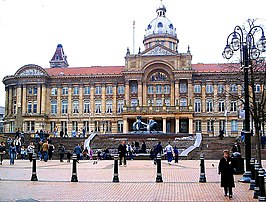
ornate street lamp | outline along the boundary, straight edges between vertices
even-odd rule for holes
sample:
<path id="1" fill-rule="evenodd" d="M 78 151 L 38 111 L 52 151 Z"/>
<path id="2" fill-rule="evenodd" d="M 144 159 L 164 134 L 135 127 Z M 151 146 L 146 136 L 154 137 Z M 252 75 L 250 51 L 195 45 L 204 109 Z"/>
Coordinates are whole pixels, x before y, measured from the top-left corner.
<path id="1" fill-rule="evenodd" d="M 251 158 L 251 139 L 250 122 L 250 118 L 249 109 L 250 111 L 249 102 L 249 85 L 248 72 L 253 60 L 257 59 L 260 55 L 260 53 L 266 51 L 266 41 L 263 28 L 260 26 L 251 26 L 249 32 L 244 36 L 242 28 L 240 26 L 236 26 L 231 34 L 227 38 L 227 43 L 222 54 L 224 58 L 229 59 L 233 56 L 234 52 L 240 50 L 240 59 L 241 67 L 244 68 L 244 82 L 245 102 L 244 106 L 245 110 L 245 150 L 246 166 L 246 170 L 243 176 L 239 181 L 242 182 L 250 182 L 251 172 L 250 160 Z M 261 33 L 261 37 L 257 43 L 255 43 L 255 34 L 259 34 L 257 33 Z"/>

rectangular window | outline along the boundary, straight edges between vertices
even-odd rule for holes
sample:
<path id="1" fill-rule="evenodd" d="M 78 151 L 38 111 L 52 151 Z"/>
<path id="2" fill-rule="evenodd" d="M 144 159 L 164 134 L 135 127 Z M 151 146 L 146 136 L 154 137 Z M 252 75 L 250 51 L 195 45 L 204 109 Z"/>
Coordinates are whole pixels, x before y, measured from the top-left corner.
<path id="1" fill-rule="evenodd" d="M 185 98 L 180 98 L 180 106 L 182 107 L 186 107 L 187 105 L 187 99 Z"/>
<path id="2" fill-rule="evenodd" d="M 73 95 L 79 95 L 79 87 L 74 87 L 73 90 Z"/>
<path id="3" fill-rule="evenodd" d="M 37 87 L 34 87 L 33 90 L 33 94 L 36 95 L 37 95 L 38 90 Z"/>
<path id="4" fill-rule="evenodd" d="M 68 87 L 63 87 L 62 90 L 62 95 L 68 95 Z"/>
<path id="5" fill-rule="evenodd" d="M 225 120 L 220 120 L 219 123 L 219 129 L 225 131 L 226 127 L 225 126 Z"/>
<path id="6" fill-rule="evenodd" d="M 153 99 L 149 99 L 148 102 L 148 106 L 154 106 L 154 100 Z"/>
<path id="7" fill-rule="evenodd" d="M 118 94 L 124 94 L 124 86 L 118 86 Z"/>
<path id="8" fill-rule="evenodd" d="M 57 95 L 57 88 L 52 88 L 51 91 L 51 95 Z"/>
<path id="9" fill-rule="evenodd" d="M 10 132 L 14 132 L 14 130 L 15 126 L 14 121 L 10 121 Z"/>
<path id="10" fill-rule="evenodd" d="M 33 121 L 30 122 L 31 126 L 31 131 L 35 131 L 35 122 Z"/>
<path id="11" fill-rule="evenodd" d="M 134 99 L 131 99 L 131 107 L 136 107 L 138 104 L 138 100 L 136 98 L 132 98 Z"/>
<path id="12" fill-rule="evenodd" d="M 180 83 L 180 93 L 186 93 L 187 91 L 187 84 L 185 83 Z"/>
<path id="13" fill-rule="evenodd" d="M 156 106 L 163 106 L 162 99 L 156 99 Z"/>
<path id="14" fill-rule="evenodd" d="M 90 132 L 89 125 L 89 121 L 84 121 L 83 124 L 85 131 L 86 132 Z"/>
<path id="15" fill-rule="evenodd" d="M 256 84 L 255 87 L 255 93 L 259 93 L 261 91 L 261 87 L 260 84 Z"/>
<path id="16" fill-rule="evenodd" d="M 212 112 L 213 110 L 213 103 L 212 99 L 207 99 L 206 104 L 206 111 L 208 112 Z"/>
<path id="17" fill-rule="evenodd" d="M 106 94 L 108 95 L 112 95 L 113 93 L 112 88 L 113 90 L 112 86 L 107 86 L 106 89 Z"/>
<path id="18" fill-rule="evenodd" d="M 68 112 L 68 101 L 67 100 L 63 100 L 62 103 L 62 114 L 67 114 Z"/>
<path id="19" fill-rule="evenodd" d="M 230 84 L 230 92 L 233 93 L 237 92 L 237 85 L 235 84 Z"/>
<path id="20" fill-rule="evenodd" d="M 156 85 L 156 94 L 162 94 L 162 86 L 160 85 Z"/>
<path id="21" fill-rule="evenodd" d="M 238 124 L 237 120 L 232 120 L 231 123 L 231 131 L 234 132 L 238 132 Z"/>
<path id="22" fill-rule="evenodd" d="M 195 120 L 195 128 L 196 132 L 201 132 L 202 131 L 201 128 L 201 120 Z"/>
<path id="23" fill-rule="evenodd" d="M 95 101 L 95 113 L 101 113 L 101 102 L 102 101 L 99 100 Z"/>
<path id="24" fill-rule="evenodd" d="M 74 100 L 72 106 L 73 113 L 79 113 L 79 101 L 78 100 Z"/>
<path id="25" fill-rule="evenodd" d="M 148 94 L 153 94 L 154 92 L 154 88 L 151 84 L 149 87 L 148 85 Z"/>
<path id="26" fill-rule="evenodd" d="M 207 120 L 207 131 L 209 132 L 213 132 L 214 130 L 214 121 L 213 120 L 209 120 L 208 122 Z"/>
<path id="27" fill-rule="evenodd" d="M 95 89 L 95 94 L 97 95 L 101 95 L 102 94 L 102 90 L 101 86 L 96 86 Z"/>
<path id="28" fill-rule="evenodd" d="M 100 123 L 97 121 L 95 121 L 95 132 L 100 132 Z"/>
<path id="29" fill-rule="evenodd" d="M 225 86 L 223 84 L 219 84 L 218 87 L 218 93 L 224 93 L 225 91 Z"/>
<path id="30" fill-rule="evenodd" d="M 16 114 L 17 110 L 16 112 L 16 101 L 13 101 L 13 114 Z"/>
<path id="31" fill-rule="evenodd" d="M 72 121 L 72 131 L 75 132 L 73 131 L 77 132 L 78 130 L 78 125 L 77 121 Z"/>
<path id="32" fill-rule="evenodd" d="M 123 121 L 119 121 L 117 122 L 118 128 L 118 132 L 123 132 Z"/>
<path id="33" fill-rule="evenodd" d="M 235 101 L 231 101 L 231 111 L 235 112 L 236 110 L 237 112 L 237 102 Z"/>
<path id="34" fill-rule="evenodd" d="M 133 83 L 131 85 L 131 93 L 137 93 L 137 84 Z"/>
<path id="35" fill-rule="evenodd" d="M 195 99 L 194 102 L 194 111 L 197 112 L 201 112 L 201 100 L 199 99 Z"/>
<path id="36" fill-rule="evenodd" d="M 207 85 L 206 86 L 206 93 L 213 93 L 213 85 L 209 84 Z"/>
<path id="37" fill-rule="evenodd" d="M 123 111 L 124 104 L 124 100 L 118 100 L 117 107 L 117 111 L 118 113 L 122 113 Z"/>
<path id="38" fill-rule="evenodd" d="M 194 93 L 201 93 L 201 85 L 194 85 Z"/>
<path id="39" fill-rule="evenodd" d="M 32 113 L 32 102 L 30 101 L 28 101 L 28 105 L 27 110 L 28 108 L 27 113 Z"/>
<path id="40" fill-rule="evenodd" d="M 84 102 L 84 113 L 90 113 L 90 101 L 86 100 Z"/>
<path id="41" fill-rule="evenodd" d="M 225 104 L 223 100 L 221 101 L 219 101 L 219 112 L 224 112 L 225 108 Z"/>
<path id="42" fill-rule="evenodd" d="M 112 100 L 107 100 L 106 103 L 106 113 L 112 113 Z"/>
<path id="43" fill-rule="evenodd" d="M 57 114 L 57 101 L 56 100 L 52 100 L 51 103 L 51 113 L 53 114 Z"/>
<path id="44" fill-rule="evenodd" d="M 33 94 L 33 91 L 31 87 L 28 88 L 28 93 L 29 95 Z"/>
<path id="45" fill-rule="evenodd" d="M 53 132 L 55 131 L 56 127 L 55 121 L 51 121 L 50 124 L 50 131 Z"/>
<path id="46" fill-rule="evenodd" d="M 33 104 L 33 113 L 37 113 L 37 101 L 34 101 Z"/>
<path id="47" fill-rule="evenodd" d="M 164 94 L 170 94 L 170 85 L 164 85 Z"/>
<path id="48" fill-rule="evenodd" d="M 90 93 L 90 88 L 91 87 L 87 86 L 85 87 L 84 88 L 84 95 L 89 95 Z"/>
<path id="49" fill-rule="evenodd" d="M 112 125 L 111 121 L 107 121 L 106 126 L 106 132 L 112 132 Z"/>
<path id="50" fill-rule="evenodd" d="M 168 106 L 170 106 L 170 100 L 171 99 L 167 98 L 163 101 L 165 101 L 165 105 Z"/>

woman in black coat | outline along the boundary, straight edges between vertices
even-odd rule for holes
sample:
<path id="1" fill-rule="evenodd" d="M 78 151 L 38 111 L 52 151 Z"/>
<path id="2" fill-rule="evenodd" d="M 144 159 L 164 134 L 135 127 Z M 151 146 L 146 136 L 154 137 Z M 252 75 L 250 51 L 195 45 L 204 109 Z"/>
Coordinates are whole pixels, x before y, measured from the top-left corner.
<path id="1" fill-rule="evenodd" d="M 223 153 L 224 156 L 220 159 L 219 166 L 219 170 L 218 174 L 220 175 L 221 173 L 221 187 L 224 187 L 225 196 L 227 196 L 228 189 L 229 191 L 229 198 L 232 198 L 232 187 L 235 187 L 233 174 L 232 159 L 230 156 L 230 154 L 229 150 L 224 150 Z"/>

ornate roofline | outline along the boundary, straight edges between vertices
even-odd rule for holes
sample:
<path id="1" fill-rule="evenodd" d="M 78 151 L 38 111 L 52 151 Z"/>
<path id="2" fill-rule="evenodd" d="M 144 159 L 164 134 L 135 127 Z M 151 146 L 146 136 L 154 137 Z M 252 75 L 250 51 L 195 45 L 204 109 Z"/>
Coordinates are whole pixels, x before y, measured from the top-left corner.
<path id="1" fill-rule="evenodd" d="M 25 65 L 18 69 L 16 73 L 13 75 L 16 77 L 31 77 L 42 76 L 49 77 L 49 76 L 45 70 L 40 66 L 33 64 L 27 64 L 29 65 Z"/>

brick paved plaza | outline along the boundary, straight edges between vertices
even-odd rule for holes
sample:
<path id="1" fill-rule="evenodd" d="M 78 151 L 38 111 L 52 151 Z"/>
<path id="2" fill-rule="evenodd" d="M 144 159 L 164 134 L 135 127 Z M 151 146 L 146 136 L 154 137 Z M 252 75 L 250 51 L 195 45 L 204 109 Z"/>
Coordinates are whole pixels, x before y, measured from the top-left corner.
<path id="1" fill-rule="evenodd" d="M 5 160 L 3 165 L 0 168 L 0 201 L 228 201 L 229 199 L 223 195 L 223 190 L 220 186 L 220 177 L 217 173 L 218 160 L 206 160 L 205 162 L 207 183 L 199 183 L 199 168 L 200 160 L 182 160 L 177 164 L 168 165 L 164 159 L 162 162 L 162 171 L 163 183 L 156 183 L 156 167 L 152 161 L 144 160 L 136 160 L 128 161 L 128 167 L 119 167 L 119 183 L 113 183 L 113 161 L 98 161 L 97 165 L 90 161 L 81 161 L 78 165 L 78 178 L 79 182 L 70 182 L 72 174 L 72 163 L 65 162 L 61 163 L 57 160 L 50 161 L 46 163 L 38 160 L 37 163 L 37 175 L 39 181 L 35 182 L 30 181 L 31 177 L 31 163 L 27 160 L 16 160 L 14 166 L 10 166 L 8 160 Z M 259 201 L 253 199 L 253 191 L 249 190 L 249 184 L 241 183 L 237 182 L 243 175 L 235 175 L 236 186 L 233 190 L 233 201 Z M 263 163 L 265 168 L 266 163 L 265 160 Z"/>

